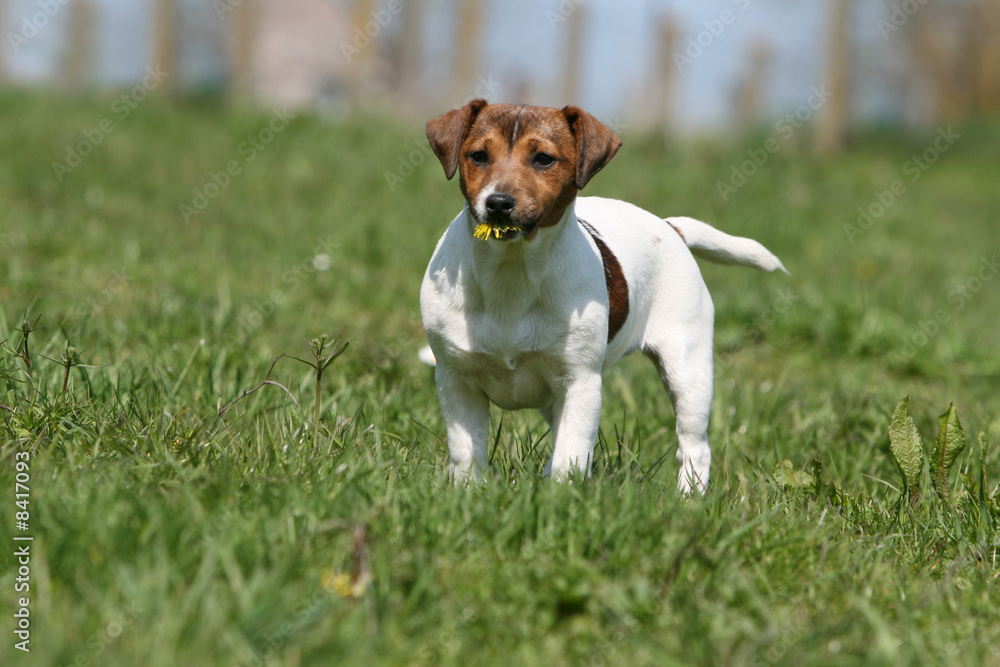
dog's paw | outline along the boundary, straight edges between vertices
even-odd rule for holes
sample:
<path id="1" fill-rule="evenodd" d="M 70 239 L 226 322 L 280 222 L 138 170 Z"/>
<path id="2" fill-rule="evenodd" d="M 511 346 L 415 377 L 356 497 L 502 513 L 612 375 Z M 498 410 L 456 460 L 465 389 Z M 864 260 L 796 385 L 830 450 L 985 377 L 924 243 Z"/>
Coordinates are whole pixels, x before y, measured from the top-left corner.
<path id="1" fill-rule="evenodd" d="M 678 490 L 682 495 L 687 497 L 698 496 L 704 496 L 707 491 L 707 475 L 705 480 L 696 475 L 690 474 L 686 474 L 682 471 L 678 479 Z"/>

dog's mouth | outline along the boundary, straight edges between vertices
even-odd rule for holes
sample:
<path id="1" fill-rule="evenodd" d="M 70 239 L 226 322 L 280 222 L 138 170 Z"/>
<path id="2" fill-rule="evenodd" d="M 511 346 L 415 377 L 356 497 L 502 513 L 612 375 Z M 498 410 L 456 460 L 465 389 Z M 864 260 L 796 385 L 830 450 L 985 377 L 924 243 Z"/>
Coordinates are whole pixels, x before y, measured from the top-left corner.
<path id="1" fill-rule="evenodd" d="M 507 216 L 491 219 L 491 215 L 481 219 L 473 213 L 473 219 L 477 223 L 472 235 L 477 239 L 485 241 L 492 239 L 503 241 L 512 241 L 529 236 L 537 224 L 537 219 L 524 222 L 517 221 Z"/>
<path id="2" fill-rule="evenodd" d="M 503 241 L 513 240 L 521 235 L 521 233 L 526 231 L 525 227 L 507 222 L 491 222 L 487 221 L 478 223 L 473 233 L 474 237 L 485 242 L 491 238 Z"/>

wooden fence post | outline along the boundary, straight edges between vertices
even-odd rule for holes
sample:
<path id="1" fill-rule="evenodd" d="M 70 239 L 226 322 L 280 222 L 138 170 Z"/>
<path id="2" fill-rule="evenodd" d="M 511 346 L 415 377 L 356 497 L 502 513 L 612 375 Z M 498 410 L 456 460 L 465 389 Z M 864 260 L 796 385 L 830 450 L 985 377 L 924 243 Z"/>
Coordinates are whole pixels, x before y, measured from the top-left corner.
<path id="1" fill-rule="evenodd" d="M 4 42 L 0 48 L 0 82 L 4 81 L 7 77 L 8 73 L 7 58 L 7 52 L 8 44 L 5 36 L 9 33 L 7 21 L 7 11 L 6 0 L 0 0 L 0 37 Z"/>
<path id="2" fill-rule="evenodd" d="M 230 29 L 230 37 L 228 91 L 230 98 L 238 102 L 244 101 L 251 96 L 253 56 L 259 15 L 259 7 L 256 0 L 242 0 L 241 4 L 236 8 L 232 15 L 232 25 Z"/>
<path id="3" fill-rule="evenodd" d="M 350 61 L 350 67 L 348 73 L 349 96 L 352 110 L 356 112 L 363 106 L 366 96 L 365 87 L 366 83 L 365 78 L 370 71 L 369 63 L 376 59 L 378 55 L 378 41 L 377 37 L 371 37 L 369 42 Z M 366 24 L 372 20 L 373 0 L 356 0 L 353 7 L 351 35 L 353 39 L 359 29 L 364 34 Z"/>
<path id="4" fill-rule="evenodd" d="M 81 88 L 91 81 L 93 65 L 94 27 L 95 12 L 91 0 L 79 0 L 70 4 L 68 36 L 63 54 L 62 71 L 65 83 L 72 88 Z"/>
<path id="5" fill-rule="evenodd" d="M 174 0 L 156 0 L 154 11 L 153 42 L 153 56 L 154 64 L 168 73 L 163 82 L 156 89 L 168 97 L 174 93 L 178 79 L 176 51 L 177 29 L 177 14 Z"/>
<path id="6" fill-rule="evenodd" d="M 451 93 L 456 102 L 469 98 L 473 93 L 475 78 L 481 74 L 480 67 L 479 37 L 481 33 L 482 9 L 480 0 L 456 0 L 458 7 L 458 15 L 454 45 L 452 71 Z"/>
<path id="7" fill-rule="evenodd" d="M 818 109 L 814 140 L 814 148 L 818 154 L 829 155 L 839 152 L 844 145 L 850 108 L 850 60 L 851 56 L 850 41 L 851 0 L 829 0 L 830 19 L 830 27 L 827 39 L 827 47 L 824 85 L 828 87 L 830 94 L 829 99 Z"/>
<path id="8" fill-rule="evenodd" d="M 581 104 L 580 74 L 583 68 L 584 53 L 582 48 L 586 14 L 586 6 L 578 5 L 570 9 L 566 17 L 563 62 L 563 83 L 562 98 L 558 104 Z"/>
<path id="9" fill-rule="evenodd" d="M 737 103 L 737 110 L 740 123 L 744 126 L 750 126 L 760 120 L 765 98 L 772 50 L 769 42 L 759 38 L 750 44 L 748 60 L 750 64 L 750 70 L 746 78 L 741 84 L 738 90 Z"/>
<path id="10" fill-rule="evenodd" d="M 659 20 L 656 48 L 656 75 L 654 111 L 654 115 L 651 120 L 654 127 L 667 131 L 671 122 L 673 99 L 673 92 L 677 71 L 673 57 L 676 50 L 681 29 L 673 18 L 666 17 Z"/>

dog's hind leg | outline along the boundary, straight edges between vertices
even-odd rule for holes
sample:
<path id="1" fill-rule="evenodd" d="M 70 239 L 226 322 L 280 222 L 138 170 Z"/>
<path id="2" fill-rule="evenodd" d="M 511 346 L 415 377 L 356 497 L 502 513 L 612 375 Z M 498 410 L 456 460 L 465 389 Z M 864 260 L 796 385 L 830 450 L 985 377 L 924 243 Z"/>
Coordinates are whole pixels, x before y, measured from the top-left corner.
<path id="1" fill-rule="evenodd" d="M 645 342 L 643 350 L 654 362 L 674 408 L 678 441 L 677 459 L 680 467 L 678 485 L 680 492 L 689 493 L 693 488 L 704 494 L 709 480 L 711 453 L 707 437 L 713 390 L 713 340 L 714 314 L 709 300 L 707 312 L 685 323 L 684 327 L 656 331 L 656 338 Z"/>
<path id="2" fill-rule="evenodd" d="M 677 458 L 680 468 L 677 486 L 681 492 L 688 493 L 694 488 L 704 494 L 709 480 L 711 454 L 707 436 L 713 389 L 712 376 L 712 346 L 699 343 L 684 351 L 669 349 L 665 346 L 648 346 L 645 353 L 655 362 L 662 381 L 670 396 L 675 411 L 678 442 Z"/>

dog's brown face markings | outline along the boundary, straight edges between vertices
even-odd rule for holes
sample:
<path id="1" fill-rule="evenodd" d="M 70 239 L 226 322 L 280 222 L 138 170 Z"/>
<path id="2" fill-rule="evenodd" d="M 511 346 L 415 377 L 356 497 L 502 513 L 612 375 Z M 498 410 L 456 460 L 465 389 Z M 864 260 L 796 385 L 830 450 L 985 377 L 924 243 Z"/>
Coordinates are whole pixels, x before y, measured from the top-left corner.
<path id="1" fill-rule="evenodd" d="M 589 114 L 572 105 L 561 109 L 490 103 L 477 98 L 465 106 L 430 120 L 426 134 L 449 179 L 459 169 L 461 190 L 478 222 L 506 224 L 520 229 L 528 241 L 532 240 L 538 228 L 556 225 L 580 189 L 613 157 L 622 144 L 616 134 Z M 492 195 L 477 209 L 477 198 L 485 189 Z"/>

